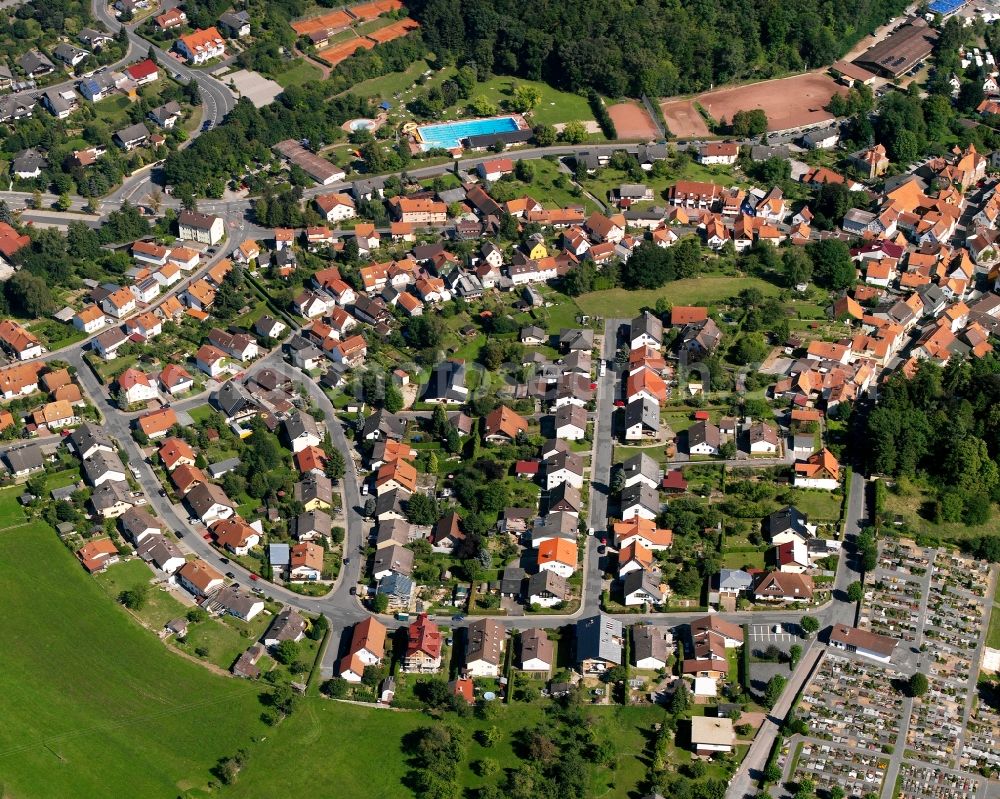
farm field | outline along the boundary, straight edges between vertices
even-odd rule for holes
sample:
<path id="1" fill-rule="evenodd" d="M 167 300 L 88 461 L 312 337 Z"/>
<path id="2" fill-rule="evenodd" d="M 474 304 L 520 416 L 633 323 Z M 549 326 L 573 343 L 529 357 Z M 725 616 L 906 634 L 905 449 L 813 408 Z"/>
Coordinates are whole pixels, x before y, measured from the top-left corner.
<path id="1" fill-rule="evenodd" d="M 46 524 L 33 522 L 0 533 L 0 587 L 6 599 L 4 662 L 0 683 L 5 699 L 4 724 L 0 734 L 0 763 L 5 795 L 31 797 L 73 797 L 142 796 L 168 799 L 204 789 L 214 762 L 248 744 L 251 736 L 265 729 L 260 720 L 259 687 L 221 677 L 166 651 L 158 641 L 127 617 L 80 568 Z M 5 517 L 12 491 L 4 491 L 0 505 Z"/>

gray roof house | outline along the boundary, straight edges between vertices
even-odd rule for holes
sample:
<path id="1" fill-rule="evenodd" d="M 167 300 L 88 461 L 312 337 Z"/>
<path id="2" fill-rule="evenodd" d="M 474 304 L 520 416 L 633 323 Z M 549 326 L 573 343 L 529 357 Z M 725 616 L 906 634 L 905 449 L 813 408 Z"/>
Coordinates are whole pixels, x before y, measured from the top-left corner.
<path id="1" fill-rule="evenodd" d="M 374 579 L 379 580 L 391 573 L 395 572 L 407 576 L 411 575 L 414 563 L 414 552 L 411 550 L 397 544 L 380 548 L 376 551 L 373 564 L 372 573 Z"/>
<path id="2" fill-rule="evenodd" d="M 43 468 L 44 464 L 41 448 L 37 446 L 25 446 L 5 453 L 4 458 L 12 474 L 16 477 L 20 477 Z"/>
<path id="3" fill-rule="evenodd" d="M 740 593 L 751 590 L 753 583 L 753 576 L 743 570 L 729 569 L 721 569 L 719 575 L 719 589 L 720 593 Z"/>
<path id="4" fill-rule="evenodd" d="M 241 384 L 233 380 L 229 380 L 219 389 L 215 397 L 216 404 L 229 419 L 237 419 L 251 415 L 258 409 L 248 390 Z"/>
<path id="5" fill-rule="evenodd" d="M 123 482 L 127 480 L 125 468 L 117 454 L 100 449 L 82 463 L 84 477 L 91 486 L 97 486 L 107 481 L 116 481 Z"/>
<path id="6" fill-rule="evenodd" d="M 576 661 L 582 672 L 601 672 L 612 666 L 622 665 L 623 637 L 623 626 L 621 622 L 603 613 L 578 621 L 576 627 Z"/>
<path id="7" fill-rule="evenodd" d="M 644 483 L 655 489 L 659 487 L 662 478 L 660 464 L 644 452 L 640 452 L 626 460 L 622 465 L 622 470 L 624 477 L 624 485 L 628 486 L 640 483 Z"/>
<path id="8" fill-rule="evenodd" d="M 313 502 L 318 502 L 330 507 L 333 503 L 332 480 L 324 475 L 308 474 L 294 486 L 294 499 L 307 505 Z M 326 533 L 329 534 L 329 528 Z"/>
<path id="9" fill-rule="evenodd" d="M 86 422 L 72 432 L 67 439 L 79 458 L 84 459 L 91 457 L 94 452 L 100 449 L 109 452 L 115 452 L 115 447 L 105 428 Z"/>
<path id="10" fill-rule="evenodd" d="M 30 77 L 37 77 L 51 73 L 55 68 L 53 63 L 43 54 L 37 50 L 29 50 L 16 61 L 23 71 Z"/>
<path id="11" fill-rule="evenodd" d="M 307 624 L 305 620 L 296 610 L 286 607 L 275 617 L 263 638 L 263 642 L 266 647 L 270 648 L 285 640 L 298 641 L 302 639 L 305 634 Z"/>
<path id="12" fill-rule="evenodd" d="M 594 346 L 594 331 L 591 329 L 577 329 L 562 329 L 559 334 L 558 341 L 559 347 L 565 352 L 572 352 L 578 350 L 592 350 Z"/>
<path id="13" fill-rule="evenodd" d="M 640 515 L 645 518 L 653 518 L 660 513 L 661 504 L 656 490 L 643 483 L 637 483 L 623 489 L 620 502 L 622 518 L 627 520 Z"/>
<path id="14" fill-rule="evenodd" d="M 786 533 L 793 533 L 805 539 L 812 537 L 815 531 L 814 527 L 810 528 L 807 515 L 801 512 L 793 506 L 787 506 L 772 513 L 763 520 L 763 531 L 771 539 Z"/>
<path id="15" fill-rule="evenodd" d="M 311 510 L 298 515 L 295 521 L 295 537 L 300 541 L 318 538 L 327 538 L 331 535 L 332 527 L 332 520 L 329 514 L 322 510 Z"/>
<path id="16" fill-rule="evenodd" d="M 142 123 L 138 123 L 122 129 L 115 132 L 113 139 L 118 146 L 125 150 L 130 150 L 140 146 L 144 146 L 148 141 L 150 133 L 147 127 Z"/>

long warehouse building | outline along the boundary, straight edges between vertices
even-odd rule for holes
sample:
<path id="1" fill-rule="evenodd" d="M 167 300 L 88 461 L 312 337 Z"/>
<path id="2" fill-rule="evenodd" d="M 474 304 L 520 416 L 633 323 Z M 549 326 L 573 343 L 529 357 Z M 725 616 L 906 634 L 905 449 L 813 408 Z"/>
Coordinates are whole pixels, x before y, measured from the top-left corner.
<path id="1" fill-rule="evenodd" d="M 915 16 L 903 24 L 885 39 L 855 59 L 853 63 L 863 68 L 890 78 L 896 78 L 903 75 L 930 55 L 938 37 L 938 32 L 929 26 L 925 20 Z"/>

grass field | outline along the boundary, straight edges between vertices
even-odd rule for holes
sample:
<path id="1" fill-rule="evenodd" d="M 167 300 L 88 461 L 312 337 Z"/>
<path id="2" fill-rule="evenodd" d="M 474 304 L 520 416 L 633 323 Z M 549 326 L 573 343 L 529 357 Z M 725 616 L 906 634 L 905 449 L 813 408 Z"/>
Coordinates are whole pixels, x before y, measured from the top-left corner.
<path id="1" fill-rule="evenodd" d="M 295 85 L 299 85 L 312 80 L 319 80 L 322 76 L 322 71 L 317 67 L 305 59 L 296 59 L 290 68 L 274 76 L 274 80 L 280 84 L 284 88 Z"/>
<path id="2" fill-rule="evenodd" d="M 756 287 L 768 297 L 778 295 L 778 288 L 772 284 L 755 277 L 738 277 L 706 275 L 670 282 L 660 289 L 631 291 L 619 288 L 585 294 L 575 300 L 582 312 L 607 318 L 636 316 L 644 308 L 652 308 L 661 296 L 676 305 L 713 305 L 736 295 L 745 288 Z"/>
<path id="3" fill-rule="evenodd" d="M 135 796 L 170 799 L 203 791 L 217 758 L 230 755 L 265 729 L 259 718 L 258 686 L 220 677 L 167 651 L 151 635 L 129 619 L 79 567 L 45 524 L 31 523 L 0 533 L 0 588 L 6 600 L 4 666 L 0 673 L 0 688 L 4 696 L 4 723 L 0 732 L 0 771 L 5 795 L 23 797 L 82 797 Z M 6 511 L 13 492 L 3 492 L 0 513 Z"/>
<path id="4" fill-rule="evenodd" d="M 0 529 L 19 524 L 25 521 L 26 517 L 22 508 L 17 499 L 23 492 L 23 487 L 13 487 L 0 491 Z"/>
<path id="5" fill-rule="evenodd" d="M 986 645 L 991 648 L 1000 649 L 1000 581 L 998 581 L 994 594 Z"/>
<path id="6" fill-rule="evenodd" d="M 994 504 L 989 520 L 983 525 L 972 527 L 960 522 L 952 522 L 936 523 L 924 517 L 921 512 L 922 507 L 933 500 L 934 492 L 929 486 L 900 481 L 900 485 L 905 485 L 905 493 L 897 494 L 890 490 L 885 493 L 887 512 L 891 515 L 899 515 L 910 532 L 915 534 L 934 536 L 944 540 L 956 540 L 973 536 L 988 535 L 1000 535 L 1000 512 Z"/>
<path id="7" fill-rule="evenodd" d="M 363 81 L 354 85 L 346 91 L 359 96 L 391 100 L 395 94 L 402 92 L 410 88 L 421 74 L 430 68 L 426 61 L 421 60 L 411 65 L 405 71 L 389 73 L 385 75 Z"/>
<path id="8" fill-rule="evenodd" d="M 582 205 L 590 212 L 598 210 L 594 203 L 581 193 L 576 195 L 573 191 L 573 185 L 570 181 L 572 176 L 560 172 L 558 164 L 550 160 L 540 159 L 532 162 L 534 169 L 534 175 L 532 181 L 526 184 L 517 184 L 524 187 L 524 193 L 529 195 L 548 208 L 558 207 L 562 208 L 571 205 Z"/>

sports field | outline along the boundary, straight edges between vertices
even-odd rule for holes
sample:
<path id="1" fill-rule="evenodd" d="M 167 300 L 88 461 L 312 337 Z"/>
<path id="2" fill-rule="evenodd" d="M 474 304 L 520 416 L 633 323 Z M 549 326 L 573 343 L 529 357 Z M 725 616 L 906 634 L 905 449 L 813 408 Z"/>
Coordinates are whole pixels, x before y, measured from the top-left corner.
<path id="1" fill-rule="evenodd" d="M 608 106 L 607 110 L 615 126 L 619 139 L 633 139 L 643 141 L 650 141 L 659 138 L 659 133 L 649 114 L 641 104 L 636 102 L 624 102 Z"/>
<path id="2" fill-rule="evenodd" d="M 679 138 L 704 136 L 710 134 L 707 125 L 694 106 L 697 101 L 716 122 L 729 122 L 738 110 L 764 109 L 768 119 L 768 130 L 777 131 L 819 124 L 834 118 L 824 107 L 835 93 L 846 94 L 847 88 L 839 85 L 826 73 L 807 73 L 799 75 L 751 84 L 721 89 L 699 95 L 693 99 L 664 101 L 661 105 L 670 132 Z"/>

